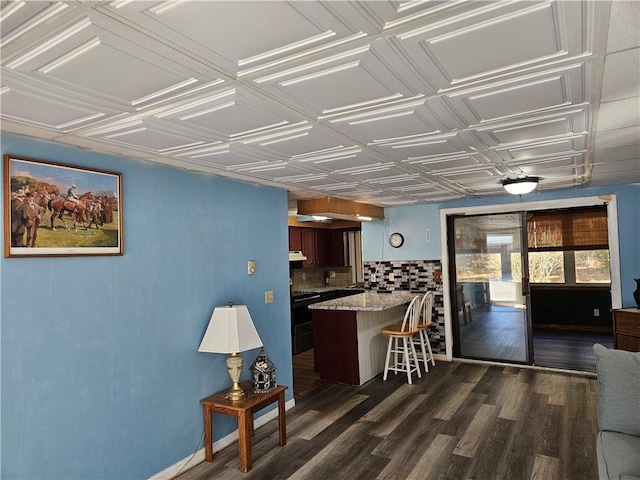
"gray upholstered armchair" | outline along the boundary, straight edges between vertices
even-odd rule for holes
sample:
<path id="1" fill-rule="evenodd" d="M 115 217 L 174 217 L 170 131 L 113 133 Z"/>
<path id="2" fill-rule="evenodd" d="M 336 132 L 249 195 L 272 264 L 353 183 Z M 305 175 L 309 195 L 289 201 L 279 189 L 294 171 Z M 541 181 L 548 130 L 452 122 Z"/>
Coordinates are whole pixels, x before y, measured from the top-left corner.
<path id="1" fill-rule="evenodd" d="M 598 399 L 598 422 L 599 432 L 597 438 L 597 458 L 599 478 L 609 480 L 640 479 L 640 353 L 608 349 L 602 345 L 596 343 L 593 348 L 597 361 L 598 383 L 599 390 Z"/>

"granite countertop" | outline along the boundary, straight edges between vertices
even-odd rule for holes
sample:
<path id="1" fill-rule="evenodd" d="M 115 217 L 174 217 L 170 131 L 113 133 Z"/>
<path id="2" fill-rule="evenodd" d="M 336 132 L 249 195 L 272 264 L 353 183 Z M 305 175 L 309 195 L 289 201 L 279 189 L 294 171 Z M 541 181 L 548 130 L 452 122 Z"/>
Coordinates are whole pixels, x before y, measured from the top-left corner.
<path id="1" fill-rule="evenodd" d="M 403 291 L 396 291 L 389 293 L 378 293 L 369 291 L 364 293 L 349 296 L 317 303 L 308 306 L 309 309 L 328 310 L 357 311 L 381 311 L 409 303 L 414 297 L 420 294 Z"/>
<path id="2" fill-rule="evenodd" d="M 362 290 L 365 288 L 362 286 L 347 285 L 349 286 L 335 286 L 319 287 L 299 288 L 292 290 L 291 294 L 297 294 L 318 293 L 334 291 L 339 290 Z"/>

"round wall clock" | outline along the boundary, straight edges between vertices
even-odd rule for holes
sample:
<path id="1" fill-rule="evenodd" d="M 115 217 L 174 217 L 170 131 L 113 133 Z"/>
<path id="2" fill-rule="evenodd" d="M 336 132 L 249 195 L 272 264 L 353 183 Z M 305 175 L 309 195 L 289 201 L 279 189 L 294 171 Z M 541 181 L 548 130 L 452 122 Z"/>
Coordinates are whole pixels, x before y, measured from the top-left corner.
<path id="1" fill-rule="evenodd" d="M 403 245 L 404 242 L 404 238 L 402 234 L 395 232 L 397 233 L 392 233 L 389 238 L 389 242 L 392 247 L 397 248 L 398 248 Z"/>

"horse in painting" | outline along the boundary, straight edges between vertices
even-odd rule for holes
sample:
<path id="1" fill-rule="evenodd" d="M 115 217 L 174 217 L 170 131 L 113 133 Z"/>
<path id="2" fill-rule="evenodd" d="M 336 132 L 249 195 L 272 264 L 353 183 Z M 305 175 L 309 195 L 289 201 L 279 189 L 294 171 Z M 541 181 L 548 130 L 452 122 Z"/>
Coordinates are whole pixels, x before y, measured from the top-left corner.
<path id="1" fill-rule="evenodd" d="M 76 229 L 78 221 L 82 222 L 84 227 L 87 229 L 85 215 L 87 208 L 88 202 L 92 197 L 91 192 L 86 192 L 80 196 L 77 203 L 71 201 L 65 197 L 57 196 L 48 201 L 48 207 L 51 212 L 51 229 L 55 231 L 54 219 L 59 218 L 63 223 L 66 229 L 68 228 L 67 224 L 63 216 L 65 212 L 71 217 L 74 223 L 74 229 Z"/>

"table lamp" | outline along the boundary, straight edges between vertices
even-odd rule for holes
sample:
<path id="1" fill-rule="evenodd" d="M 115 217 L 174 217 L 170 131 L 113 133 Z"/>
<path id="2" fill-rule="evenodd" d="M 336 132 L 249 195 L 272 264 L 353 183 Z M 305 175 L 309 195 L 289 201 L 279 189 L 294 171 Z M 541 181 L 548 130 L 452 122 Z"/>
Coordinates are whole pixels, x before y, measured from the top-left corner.
<path id="1" fill-rule="evenodd" d="M 232 381 L 232 386 L 225 396 L 230 400 L 242 400 L 247 396 L 239 384 L 243 363 L 241 352 L 257 348 L 263 345 L 253 323 L 247 307 L 243 305 L 235 305 L 231 302 L 226 306 L 215 307 L 212 315 L 198 350 L 199 352 L 220 353 L 227 353 L 227 368 Z"/>

